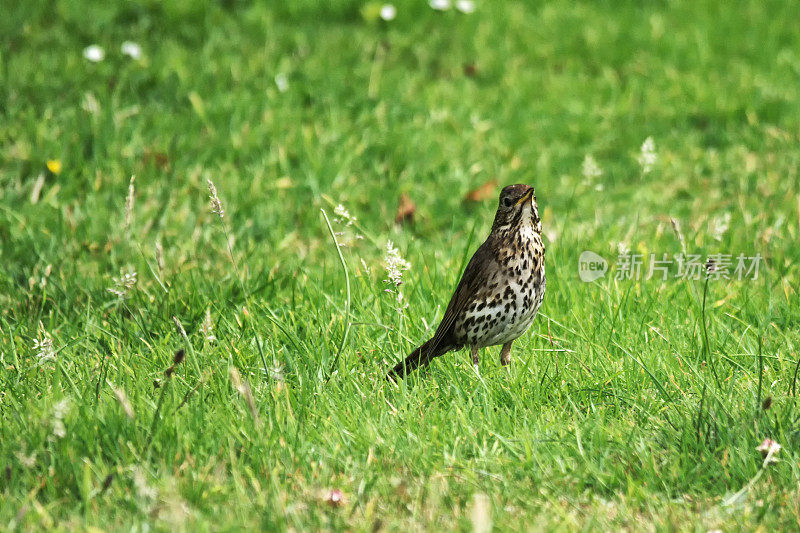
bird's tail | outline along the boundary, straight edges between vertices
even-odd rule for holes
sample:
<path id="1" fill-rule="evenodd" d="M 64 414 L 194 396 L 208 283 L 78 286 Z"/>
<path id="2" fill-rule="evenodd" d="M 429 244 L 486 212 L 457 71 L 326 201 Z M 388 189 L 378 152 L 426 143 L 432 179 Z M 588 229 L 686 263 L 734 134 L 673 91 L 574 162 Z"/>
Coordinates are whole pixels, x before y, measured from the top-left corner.
<path id="1" fill-rule="evenodd" d="M 402 361 L 395 366 L 387 375 L 387 379 L 392 379 L 396 377 L 403 377 L 419 367 L 427 365 L 433 359 L 449 351 L 451 347 L 442 342 L 436 343 L 432 338 L 413 351 Z"/>

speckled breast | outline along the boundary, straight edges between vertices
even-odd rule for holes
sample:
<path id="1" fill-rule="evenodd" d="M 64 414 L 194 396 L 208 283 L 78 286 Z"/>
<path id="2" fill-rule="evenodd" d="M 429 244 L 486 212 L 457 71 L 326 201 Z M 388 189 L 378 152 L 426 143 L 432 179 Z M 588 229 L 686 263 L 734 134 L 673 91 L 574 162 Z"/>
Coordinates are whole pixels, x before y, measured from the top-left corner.
<path id="1" fill-rule="evenodd" d="M 481 347 L 503 344 L 519 337 L 525 332 L 533 321 L 543 300 L 546 283 L 544 265 L 544 249 L 540 235 L 520 233 L 511 241 L 512 245 L 498 254 L 497 260 L 500 267 L 492 277 L 486 291 L 476 295 L 475 300 L 469 304 L 456 322 L 455 329 L 457 335 L 463 339 L 465 344 Z"/>

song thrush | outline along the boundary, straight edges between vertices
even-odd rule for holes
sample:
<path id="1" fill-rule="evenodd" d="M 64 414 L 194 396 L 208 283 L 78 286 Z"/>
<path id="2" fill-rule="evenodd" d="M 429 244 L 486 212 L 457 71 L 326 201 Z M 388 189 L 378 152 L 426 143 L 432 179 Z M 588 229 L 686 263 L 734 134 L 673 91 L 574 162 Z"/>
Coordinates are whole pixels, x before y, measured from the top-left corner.
<path id="1" fill-rule="evenodd" d="M 489 237 L 477 250 L 467 265 L 434 336 L 410 354 L 390 371 L 387 377 L 402 376 L 420 366 L 426 365 L 434 358 L 465 346 L 470 346 L 473 364 L 478 365 L 478 350 L 484 347 L 503 344 L 500 356 L 501 364 L 508 365 L 512 342 L 523 334 L 533 321 L 542 302 L 546 284 L 544 260 L 545 250 L 542 238 L 542 227 L 533 187 L 522 184 L 506 186 L 501 192 L 498 207 Z"/>

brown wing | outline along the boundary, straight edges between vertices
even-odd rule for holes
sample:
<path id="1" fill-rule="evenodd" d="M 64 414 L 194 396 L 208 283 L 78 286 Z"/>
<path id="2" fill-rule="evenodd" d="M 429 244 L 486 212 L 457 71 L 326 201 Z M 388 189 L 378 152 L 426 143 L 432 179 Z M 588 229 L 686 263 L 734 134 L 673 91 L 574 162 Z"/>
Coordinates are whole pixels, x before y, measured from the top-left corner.
<path id="1" fill-rule="evenodd" d="M 489 240 L 487 240 L 477 250 L 466 267 L 445 312 L 442 320 L 436 331 L 431 343 L 434 348 L 442 343 L 455 344 L 461 344 L 460 340 L 455 338 L 454 326 L 457 318 L 471 302 L 482 295 L 486 291 L 488 282 L 493 273 L 499 268 Z"/>

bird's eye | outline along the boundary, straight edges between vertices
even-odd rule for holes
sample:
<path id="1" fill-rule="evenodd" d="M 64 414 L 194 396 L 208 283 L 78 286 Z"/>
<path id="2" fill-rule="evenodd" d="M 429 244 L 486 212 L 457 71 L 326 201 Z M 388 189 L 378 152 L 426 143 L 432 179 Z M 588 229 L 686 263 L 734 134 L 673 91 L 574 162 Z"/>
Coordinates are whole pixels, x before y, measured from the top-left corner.
<path id="1" fill-rule="evenodd" d="M 502 205 L 505 207 L 511 207 L 513 204 L 513 200 L 509 197 L 505 197 L 502 202 Z"/>

